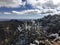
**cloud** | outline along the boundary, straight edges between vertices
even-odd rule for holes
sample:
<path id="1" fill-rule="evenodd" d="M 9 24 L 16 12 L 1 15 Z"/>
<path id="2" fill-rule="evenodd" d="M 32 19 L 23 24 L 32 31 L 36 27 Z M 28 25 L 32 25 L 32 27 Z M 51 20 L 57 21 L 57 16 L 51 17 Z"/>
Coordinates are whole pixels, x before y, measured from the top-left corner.
<path id="1" fill-rule="evenodd" d="M 18 11 L 12 11 L 12 14 L 48 14 L 55 13 L 58 12 L 54 9 L 45 9 L 41 10 L 37 9 L 30 9 L 30 10 Z"/>
<path id="2" fill-rule="evenodd" d="M 13 13 L 7 12 L 3 12 L 3 14 L 11 14 Z"/>
<path id="3" fill-rule="evenodd" d="M 15 7 L 20 7 L 18 6 L 23 5 L 22 0 L 0 0 L 0 7 L 10 7 L 14 8 Z"/>
<path id="4" fill-rule="evenodd" d="M 29 4 L 33 7 L 36 8 L 46 7 L 45 8 L 49 7 L 53 7 L 60 6 L 60 1 L 59 0 L 55 1 L 57 0 L 0 0 L 0 7 L 9 7 L 14 8 L 22 6 L 26 6 L 24 5 Z"/>
<path id="5" fill-rule="evenodd" d="M 42 8 L 40 7 L 44 8 L 42 7 L 47 8 L 55 8 L 60 6 L 60 1 L 59 0 L 55 1 L 57 0 L 27 0 L 27 4 L 29 4 L 36 8 Z"/>
<path id="6" fill-rule="evenodd" d="M 27 4 L 29 4 L 33 6 L 34 7 L 41 7 L 42 4 L 48 1 L 44 0 L 27 0 Z"/>
<path id="7" fill-rule="evenodd" d="M 12 11 L 12 14 L 24 14 L 24 12 L 14 11 Z"/>
<path id="8" fill-rule="evenodd" d="M 12 11 L 13 14 L 37 14 L 41 13 L 41 11 L 37 9 L 30 9 L 30 10 L 18 11 Z"/>
<path id="9" fill-rule="evenodd" d="M 0 12 L 0 14 L 12 15 L 13 14 L 19 15 L 22 14 L 49 14 L 53 15 L 56 14 L 60 14 L 60 11 L 58 11 L 55 9 L 45 9 L 41 10 L 37 9 L 30 9 L 28 10 L 18 11 L 14 11 L 14 10 L 11 12 Z"/>
<path id="10" fill-rule="evenodd" d="M 52 0 L 54 4 L 56 4 L 60 3 L 60 0 Z"/>

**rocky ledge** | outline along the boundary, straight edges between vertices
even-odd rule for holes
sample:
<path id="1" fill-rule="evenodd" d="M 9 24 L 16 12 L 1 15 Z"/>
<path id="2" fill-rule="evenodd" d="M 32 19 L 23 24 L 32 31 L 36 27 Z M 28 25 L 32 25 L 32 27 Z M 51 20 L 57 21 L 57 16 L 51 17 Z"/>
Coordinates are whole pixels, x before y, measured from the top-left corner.
<path id="1" fill-rule="evenodd" d="M 18 20 L 4 21 L 0 22 L 0 45 L 60 45 L 60 15 L 51 15 L 53 16 L 49 15 L 47 16 L 43 17 L 45 18 L 40 19 L 27 21 L 28 20 L 24 21 L 16 21 Z"/>

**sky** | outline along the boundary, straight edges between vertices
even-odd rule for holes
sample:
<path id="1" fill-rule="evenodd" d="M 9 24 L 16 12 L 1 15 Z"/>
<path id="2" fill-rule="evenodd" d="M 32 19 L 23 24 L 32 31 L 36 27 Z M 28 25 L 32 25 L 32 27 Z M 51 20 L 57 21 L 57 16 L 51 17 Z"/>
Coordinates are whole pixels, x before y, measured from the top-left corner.
<path id="1" fill-rule="evenodd" d="M 60 8 L 60 0 L 0 0 L 0 13 L 7 14 L 13 14 L 11 13 L 21 14 L 26 13 L 30 11 L 31 12 L 32 11 L 36 11 L 37 10 L 39 12 L 46 10 L 52 9 L 53 10 L 59 10 Z"/>

